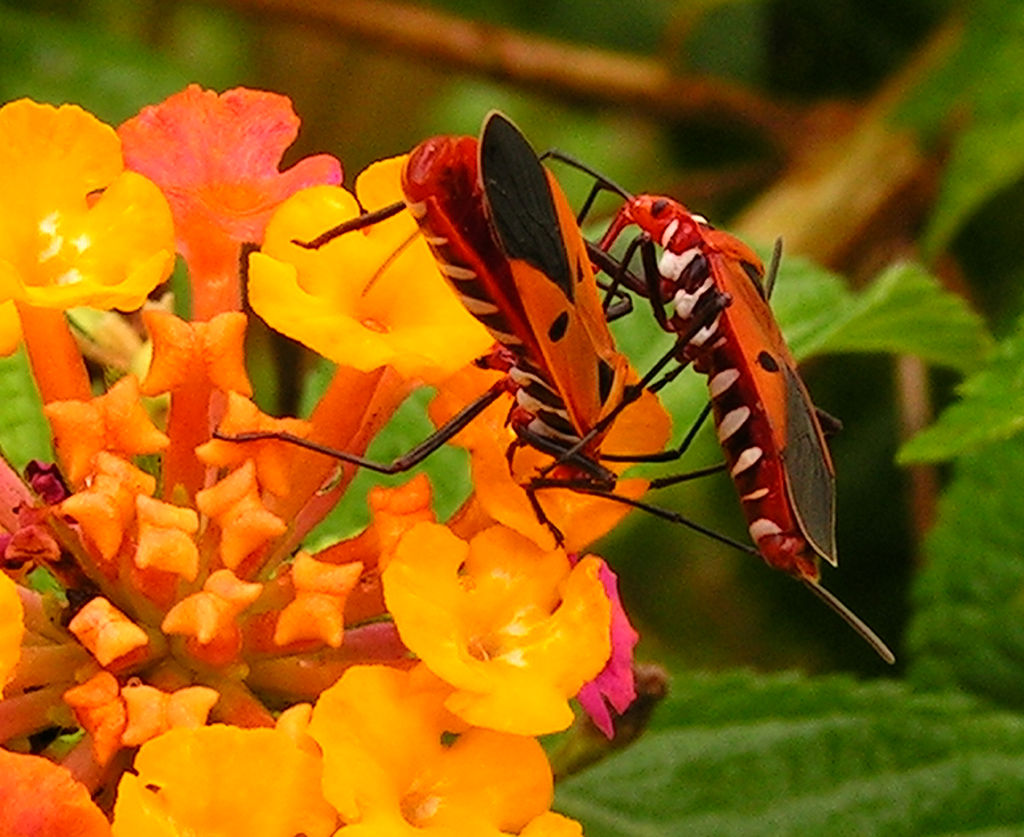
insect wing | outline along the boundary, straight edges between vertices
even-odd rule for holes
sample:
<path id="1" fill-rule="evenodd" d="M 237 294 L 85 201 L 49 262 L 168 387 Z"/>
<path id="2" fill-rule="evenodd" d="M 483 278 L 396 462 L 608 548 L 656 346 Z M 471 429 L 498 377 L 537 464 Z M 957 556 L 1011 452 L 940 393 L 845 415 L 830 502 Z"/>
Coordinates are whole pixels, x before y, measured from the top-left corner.
<path id="1" fill-rule="evenodd" d="M 796 365 L 765 299 L 760 277 L 764 268 L 750 249 L 726 233 L 709 229 L 705 234 L 710 264 L 718 287 L 732 296 L 732 303 L 721 315 L 731 331 L 742 362 L 752 379 L 769 425 L 776 450 L 780 452 L 789 504 L 801 531 L 815 552 L 832 565 L 837 564 L 835 536 L 835 481 L 833 464 L 811 399 L 796 370 Z"/>
<path id="2" fill-rule="evenodd" d="M 480 166 L 485 203 L 494 230 L 509 262 L 516 288 L 550 377 L 562 396 L 576 429 L 583 435 L 593 427 L 624 384 L 626 363 L 616 351 L 606 324 L 585 245 L 567 201 L 553 177 L 541 165 L 532 148 L 519 131 L 503 115 L 492 113 L 485 124 L 480 145 Z"/>

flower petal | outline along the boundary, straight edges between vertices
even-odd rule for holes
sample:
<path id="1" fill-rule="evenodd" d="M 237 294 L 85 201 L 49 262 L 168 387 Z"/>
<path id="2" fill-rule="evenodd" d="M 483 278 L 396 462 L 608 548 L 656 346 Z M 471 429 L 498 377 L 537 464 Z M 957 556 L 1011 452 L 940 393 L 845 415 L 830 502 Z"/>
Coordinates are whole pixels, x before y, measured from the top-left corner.
<path id="1" fill-rule="evenodd" d="M 320 761 L 283 733 L 269 729 L 245 729 L 216 725 L 193 729 L 177 728 L 143 745 L 134 762 L 139 787 L 131 789 L 115 811 L 115 834 L 128 836 L 125 824 L 136 819 L 149 809 L 161 812 L 184 833 L 223 835 L 227 837 L 273 837 L 303 833 L 312 837 L 325 837 L 335 830 L 335 815 L 320 794 Z M 134 781 L 127 774 L 121 784 Z"/>

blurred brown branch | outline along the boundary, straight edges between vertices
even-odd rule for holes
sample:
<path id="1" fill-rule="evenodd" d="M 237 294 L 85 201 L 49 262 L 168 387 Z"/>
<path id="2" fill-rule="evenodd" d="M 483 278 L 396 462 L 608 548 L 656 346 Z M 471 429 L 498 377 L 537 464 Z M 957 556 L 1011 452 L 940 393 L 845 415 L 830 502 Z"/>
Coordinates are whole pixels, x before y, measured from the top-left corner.
<path id="1" fill-rule="evenodd" d="M 747 127 L 766 136 L 786 157 L 800 138 L 800 131 L 794 131 L 795 111 L 738 85 L 707 77 L 674 75 L 657 60 L 591 48 L 519 33 L 410 4 L 383 0 L 221 0 L 221 4 L 251 12 L 314 25 L 383 50 L 391 50 L 576 100 L 623 106 L 667 119 L 713 118 Z"/>

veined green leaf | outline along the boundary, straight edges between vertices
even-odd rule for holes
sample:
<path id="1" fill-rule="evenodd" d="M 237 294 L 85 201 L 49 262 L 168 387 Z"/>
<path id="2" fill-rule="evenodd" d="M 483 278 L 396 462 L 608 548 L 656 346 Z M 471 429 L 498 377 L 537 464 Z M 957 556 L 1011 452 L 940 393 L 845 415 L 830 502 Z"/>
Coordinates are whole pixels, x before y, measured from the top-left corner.
<path id="1" fill-rule="evenodd" d="M 555 808 L 582 821 L 588 836 L 642 837 L 815 834 L 918 835 L 1024 826 L 1024 718 L 983 709 L 959 694 L 918 695 L 894 683 L 859 684 L 848 678 L 811 678 L 735 673 L 679 676 L 673 684 L 671 697 L 658 713 L 656 726 L 636 745 L 558 786 Z"/>
<path id="2" fill-rule="evenodd" d="M 991 348 L 991 340 L 980 317 L 968 307 L 964 300 L 941 286 L 936 279 L 920 266 L 908 263 L 894 265 L 878 276 L 867 288 L 856 295 L 835 287 L 836 277 L 804 264 L 795 277 L 785 274 L 779 280 L 778 301 L 773 304 L 796 356 L 800 358 L 817 354 L 852 352 L 883 352 L 915 355 L 930 363 L 963 371 L 975 368 Z M 790 292 L 788 284 L 803 286 Z M 797 322 L 791 327 L 787 325 L 791 318 Z M 787 295 L 796 292 L 796 300 Z"/>
<path id="3" fill-rule="evenodd" d="M 959 459 L 954 466 L 954 476 L 939 503 L 937 521 L 924 544 L 927 562 L 914 587 L 915 615 L 907 638 L 915 658 L 909 675 L 916 682 L 929 687 L 959 687 L 1020 710 L 1024 708 L 1024 507 L 1020 500 L 1020 479 L 1024 469 L 1024 438 L 1016 437 Z"/>

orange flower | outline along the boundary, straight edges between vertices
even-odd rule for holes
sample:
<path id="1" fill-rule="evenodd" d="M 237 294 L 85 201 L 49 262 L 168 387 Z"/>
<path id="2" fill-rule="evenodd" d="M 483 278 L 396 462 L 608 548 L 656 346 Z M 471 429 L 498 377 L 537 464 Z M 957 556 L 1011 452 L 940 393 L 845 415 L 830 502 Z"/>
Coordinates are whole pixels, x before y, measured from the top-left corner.
<path id="1" fill-rule="evenodd" d="M 66 476 L 73 485 L 79 485 L 95 466 L 93 457 L 101 451 L 115 452 L 127 458 L 138 454 L 155 452 L 165 447 L 170 440 L 154 426 L 140 401 L 138 383 L 132 374 L 117 382 L 105 395 L 86 401 L 54 401 L 44 408 L 53 429 L 55 445 L 62 462 Z"/>
<path id="2" fill-rule="evenodd" d="M 437 835 L 443 837 L 467 834 L 483 837 L 515 833 L 546 812 L 552 797 L 552 777 L 541 746 L 534 739 L 467 726 L 444 709 L 445 691 L 428 678 L 379 666 L 363 666 L 350 669 L 337 684 L 322 694 L 314 710 L 309 732 L 323 749 L 323 787 L 326 798 L 335 806 L 346 825 L 337 833 L 348 837 Z M 455 740 L 447 746 L 443 739 L 450 734 Z"/>
<path id="3" fill-rule="evenodd" d="M 80 610 L 70 622 L 68 628 L 95 657 L 101 665 L 106 666 L 118 659 L 148 646 L 149 640 L 145 632 L 103 597 L 96 597 Z"/>
<path id="4" fill-rule="evenodd" d="M 126 530 L 135 514 L 137 496 L 150 496 L 155 489 L 155 479 L 124 460 L 105 451 L 101 451 L 94 456 L 95 474 L 88 487 L 70 496 L 59 505 L 60 512 L 76 521 L 95 547 L 102 561 L 112 561 L 122 544 Z"/>
<path id="5" fill-rule="evenodd" d="M 390 363 L 401 375 L 437 381 L 484 353 L 493 341 L 480 324 L 463 308 L 440 273 L 411 216 L 405 212 L 362 231 L 343 235 L 316 251 L 294 245 L 293 240 L 309 241 L 324 231 L 358 214 L 360 205 L 377 206 L 382 197 L 391 202 L 402 199 L 398 186 L 402 157 L 372 165 L 356 181 L 358 200 L 343 189 L 322 187 L 308 190 L 288 200 L 270 222 L 262 251 L 250 257 L 250 301 L 255 311 L 275 329 L 306 344 L 334 362 L 366 371 Z M 364 192 L 372 193 L 375 203 L 363 202 Z"/>
<path id="6" fill-rule="evenodd" d="M 281 612 L 275 630 L 274 641 L 281 646 L 301 640 L 321 640 L 330 647 L 339 648 L 343 641 L 345 605 L 349 594 L 359 581 L 363 568 L 361 562 L 337 565 L 318 561 L 301 551 L 291 566 L 291 575 L 296 593 L 296 599 Z"/>
<path id="7" fill-rule="evenodd" d="M 177 507 L 143 495 L 135 497 L 138 528 L 138 543 L 133 559 L 135 565 L 141 569 L 152 567 L 179 575 L 189 581 L 194 581 L 198 575 L 199 553 L 193 538 L 199 527 L 198 515 L 193 509 Z"/>
<path id="8" fill-rule="evenodd" d="M 69 770 L 41 757 L 14 753 L 0 750 L 0 821 L 3 825 L 5 834 L 39 837 L 63 837 L 68 834 L 77 837 L 109 837 L 111 831 L 107 819 L 91 799 L 87 788 L 73 778 Z"/>
<path id="9" fill-rule="evenodd" d="M 215 572 L 206 580 L 203 590 L 185 598 L 170 609 L 160 627 L 166 634 L 182 634 L 194 639 L 200 646 L 214 646 L 218 655 L 233 656 L 240 644 L 239 632 L 235 618 L 258 598 L 263 585 L 241 581 L 227 568 Z"/>
<path id="10" fill-rule="evenodd" d="M 242 243 L 262 241 L 266 221 L 277 205 L 289 195 L 312 184 L 341 183 L 341 164 L 327 155 L 307 158 L 283 173 L 278 168 L 282 154 L 295 139 L 299 123 L 286 96 L 261 91 L 236 89 L 220 94 L 191 85 L 158 105 L 144 109 L 117 129 L 123 143 L 127 167 L 151 177 L 166 193 L 173 208 L 178 247 L 189 265 L 196 319 L 205 321 L 222 312 L 239 309 L 241 300 L 238 270 Z"/>
<path id="11" fill-rule="evenodd" d="M 127 713 L 127 723 L 122 735 L 124 746 L 138 746 L 171 729 L 200 727 L 206 723 L 207 715 L 219 698 L 218 692 L 212 688 L 198 686 L 183 688 L 169 694 L 146 684 L 130 685 L 121 690 Z"/>
<path id="12" fill-rule="evenodd" d="M 118 128 L 127 167 L 145 174 L 163 189 L 170 200 L 185 258 L 195 255 L 190 248 L 191 235 L 203 237 L 201 227 L 213 225 L 218 232 L 239 243 L 260 241 L 268 218 L 280 202 L 301 189 L 318 184 L 342 182 L 341 164 L 326 153 L 303 159 L 285 172 L 278 169 L 282 155 L 297 137 L 299 122 L 287 97 L 269 92 L 238 88 L 219 94 L 192 84 L 158 105 L 147 107 Z"/>
<path id="13" fill-rule="evenodd" d="M 127 722 L 127 711 L 117 679 L 108 671 L 100 671 L 84 683 L 66 691 L 63 696 L 64 701 L 73 709 L 76 719 L 92 738 L 93 748 L 98 763 L 105 766 L 122 745 L 121 736 Z"/>
<path id="14" fill-rule="evenodd" d="M 243 344 L 247 319 L 239 312 L 226 312 L 207 322 L 187 322 L 167 312 L 152 309 L 143 312 L 143 318 L 154 344 L 153 361 L 141 386 L 144 395 L 154 395 L 178 389 L 198 376 L 207 379 L 217 388 L 226 392 L 237 392 L 247 396 L 251 394 L 251 387 L 244 365 Z"/>
<path id="15" fill-rule="evenodd" d="M 293 445 L 272 439 L 240 443 L 214 439 L 196 448 L 196 454 L 202 462 L 219 467 L 236 467 L 249 460 L 253 463 L 259 484 L 281 498 L 290 492 L 296 456 L 305 455 Z M 249 400 L 235 393 L 229 393 L 225 414 L 219 426 L 220 432 L 230 437 L 246 432 L 281 432 L 304 438 L 309 434 L 310 423 L 292 418 L 276 419 L 263 413 Z"/>
<path id="16" fill-rule="evenodd" d="M 286 524 L 264 506 L 258 490 L 255 468 L 250 460 L 215 485 L 198 493 L 196 497 L 197 509 L 217 523 L 220 530 L 220 558 L 224 565 L 231 569 L 237 569 L 245 559 L 286 531 Z"/>
<path id="17" fill-rule="evenodd" d="M 383 576 L 385 599 L 404 643 L 438 676 L 456 688 L 444 705 L 470 723 L 519 734 L 538 735 L 567 728 L 574 718 L 569 702 L 583 684 L 598 674 L 610 655 L 610 604 L 598 575 L 599 560 L 587 557 L 572 568 L 563 550 L 544 552 L 520 534 L 496 525 L 466 542 L 453 535 L 447 528 L 434 524 L 418 524 L 403 537 Z"/>

